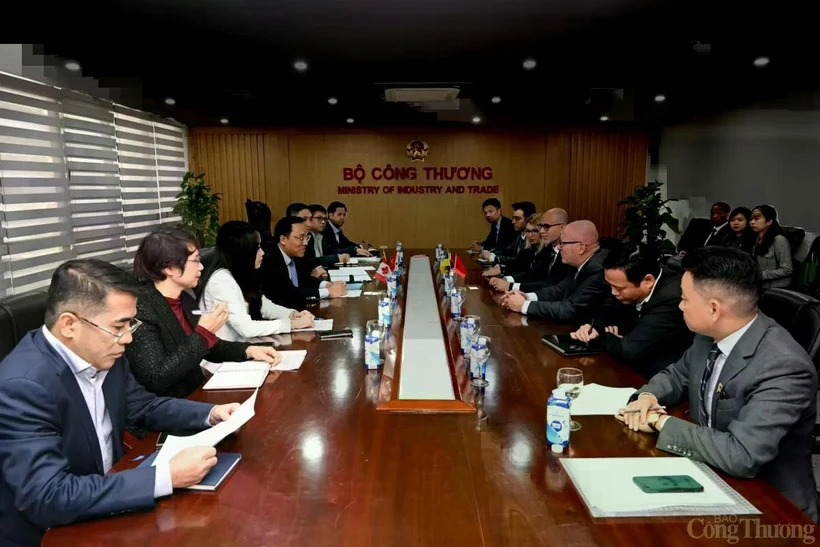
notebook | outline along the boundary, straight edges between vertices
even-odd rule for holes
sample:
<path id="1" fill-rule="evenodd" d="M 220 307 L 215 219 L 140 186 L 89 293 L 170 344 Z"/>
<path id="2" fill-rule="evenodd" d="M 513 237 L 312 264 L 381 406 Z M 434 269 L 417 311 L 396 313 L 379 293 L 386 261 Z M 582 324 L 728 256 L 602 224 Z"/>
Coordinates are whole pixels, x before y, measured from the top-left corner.
<path id="1" fill-rule="evenodd" d="M 252 361 L 250 362 L 226 362 L 221 364 L 213 375 L 203 387 L 204 390 L 234 389 L 255 389 L 261 386 L 264 382 L 270 370 L 270 365 L 263 362 Z"/>
<path id="2" fill-rule="evenodd" d="M 204 491 L 215 491 L 233 471 L 241 459 L 241 454 L 237 453 L 217 452 L 217 463 L 208 473 L 200 483 L 188 487 L 186 489 Z M 140 463 L 138 467 L 150 467 L 153 463 L 158 453 L 156 451 Z"/>
<path id="3" fill-rule="evenodd" d="M 541 339 L 542 343 L 559 353 L 568 356 L 579 356 L 596 354 L 604 351 L 603 345 L 599 338 L 586 343 L 574 339 L 569 335 L 554 335 L 546 334 Z"/>

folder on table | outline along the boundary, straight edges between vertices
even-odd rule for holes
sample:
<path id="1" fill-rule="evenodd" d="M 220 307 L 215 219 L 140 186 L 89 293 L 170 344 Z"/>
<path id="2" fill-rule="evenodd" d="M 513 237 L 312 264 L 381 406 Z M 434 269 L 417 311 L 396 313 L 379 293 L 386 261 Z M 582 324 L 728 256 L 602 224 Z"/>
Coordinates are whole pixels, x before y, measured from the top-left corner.
<path id="1" fill-rule="evenodd" d="M 604 351 L 603 345 L 599 338 L 586 343 L 574 339 L 569 335 L 557 335 L 547 334 L 542 337 L 542 343 L 559 353 L 566 356 L 580 356 L 596 354 Z"/>
<path id="2" fill-rule="evenodd" d="M 233 471 L 241 459 L 241 454 L 237 453 L 217 452 L 217 464 L 212 468 L 200 483 L 188 487 L 186 489 L 204 491 L 215 491 Z M 153 464 L 158 452 L 154 452 L 142 462 L 138 467 L 149 467 Z"/>
<path id="3" fill-rule="evenodd" d="M 203 387 L 204 390 L 232 389 L 255 389 L 261 386 L 264 382 L 270 370 L 270 365 L 263 362 L 250 361 L 252 362 L 230 362 L 222 363 L 216 370 L 213 375 Z"/>

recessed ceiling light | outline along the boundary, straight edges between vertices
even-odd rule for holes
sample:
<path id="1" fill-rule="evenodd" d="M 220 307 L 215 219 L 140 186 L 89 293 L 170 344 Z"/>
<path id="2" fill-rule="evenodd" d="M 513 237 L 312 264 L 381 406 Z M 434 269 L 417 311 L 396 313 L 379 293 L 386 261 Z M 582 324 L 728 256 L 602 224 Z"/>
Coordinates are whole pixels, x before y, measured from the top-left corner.
<path id="1" fill-rule="evenodd" d="M 537 65 L 536 60 L 532 59 L 533 58 L 529 58 L 525 60 L 524 60 L 522 64 L 523 68 L 527 70 L 531 70 L 535 68 Z"/>
<path id="2" fill-rule="evenodd" d="M 172 98 L 169 97 L 164 100 L 165 104 L 169 106 L 174 106 L 176 103 L 176 101 Z"/>
<path id="3" fill-rule="evenodd" d="M 770 58 L 765 56 L 760 56 L 754 60 L 754 66 L 760 68 L 764 67 L 768 65 L 770 61 Z"/>
<path id="4" fill-rule="evenodd" d="M 658 103 L 663 103 L 666 99 L 665 95 L 661 94 L 659 94 L 654 97 L 654 101 Z"/>
<path id="5" fill-rule="evenodd" d="M 472 118 L 472 122 L 473 124 L 477 124 L 481 123 L 482 119 L 480 118 L 482 117 L 476 116 Z"/>
<path id="6" fill-rule="evenodd" d="M 346 122 L 349 124 L 353 124 L 355 120 L 352 118 L 347 118 Z"/>
<path id="7" fill-rule="evenodd" d="M 64 64 L 65 68 L 71 71 L 79 71 L 81 68 L 80 64 L 75 61 L 69 61 Z"/>
<path id="8" fill-rule="evenodd" d="M 495 97 L 492 97 L 491 102 L 494 104 L 499 104 L 501 101 L 501 97 L 497 96 L 493 96 Z"/>
<path id="9" fill-rule="evenodd" d="M 600 117 L 600 121 L 605 122 L 609 120 L 609 117 L 605 115 L 604 115 Z"/>
<path id="10" fill-rule="evenodd" d="M 302 60 L 297 60 L 293 65 L 295 70 L 302 72 L 306 71 L 308 68 L 308 63 Z"/>
<path id="11" fill-rule="evenodd" d="M 221 124 L 225 125 L 229 123 L 229 119 L 227 118 L 221 118 L 220 121 Z"/>
<path id="12" fill-rule="evenodd" d="M 338 104 L 338 99 L 334 97 L 330 97 L 329 99 L 328 97 L 328 102 L 330 105 L 334 105 Z"/>

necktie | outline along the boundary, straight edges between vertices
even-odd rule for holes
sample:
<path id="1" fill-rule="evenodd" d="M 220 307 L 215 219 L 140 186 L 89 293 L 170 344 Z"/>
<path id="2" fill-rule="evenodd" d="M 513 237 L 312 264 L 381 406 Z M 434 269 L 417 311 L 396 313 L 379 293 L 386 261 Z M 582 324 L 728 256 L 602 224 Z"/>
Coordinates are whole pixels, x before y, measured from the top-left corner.
<path id="1" fill-rule="evenodd" d="M 714 343 L 708 355 L 706 368 L 703 375 L 700 386 L 700 409 L 699 407 L 700 421 L 701 425 L 707 426 L 709 422 L 708 417 L 708 413 L 706 395 L 707 386 L 713 372 L 716 361 L 721 354 L 721 352 L 716 343 Z"/>
<path id="2" fill-rule="evenodd" d="M 341 239 L 342 232 L 340 228 L 335 234 L 336 236 L 337 244 L 339 244 L 341 243 L 340 239 Z"/>
<path id="3" fill-rule="evenodd" d="M 288 265 L 289 273 L 290 278 L 294 286 L 298 288 L 299 286 L 298 278 L 294 261 L 292 259 Z"/>
<path id="4" fill-rule="evenodd" d="M 553 254 L 548 271 L 549 273 L 553 267 L 559 255 L 559 253 L 553 251 Z"/>
<path id="5" fill-rule="evenodd" d="M 711 239 L 716 235 L 718 230 L 717 229 L 713 229 L 710 234 L 707 238 L 705 244 L 708 244 Z"/>

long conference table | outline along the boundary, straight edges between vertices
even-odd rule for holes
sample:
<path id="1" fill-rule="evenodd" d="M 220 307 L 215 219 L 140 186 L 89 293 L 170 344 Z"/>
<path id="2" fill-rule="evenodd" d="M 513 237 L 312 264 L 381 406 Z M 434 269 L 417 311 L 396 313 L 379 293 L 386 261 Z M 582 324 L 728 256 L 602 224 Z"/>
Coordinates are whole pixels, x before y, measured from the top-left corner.
<path id="1" fill-rule="evenodd" d="M 481 269 L 461 252 L 469 271 L 464 283 L 481 289 L 466 291 L 465 313 L 481 316 L 481 332 L 493 338 L 493 353 L 487 366 L 488 387 L 475 393 L 464 379 L 463 361 L 453 354 L 450 364 L 458 405 L 414 409 L 412 404 L 396 403 L 396 377 L 402 364 L 389 357 L 381 371 L 366 371 L 363 356 L 364 322 L 377 317 L 377 296 L 333 299 L 311 310 L 319 317 L 334 319 L 334 328 L 352 328 L 353 338 L 321 341 L 312 333 L 292 334 L 281 349 L 307 349 L 306 361 L 297 372 L 272 372 L 258 393 L 255 418 L 219 445 L 218 450 L 242 453 L 242 462 L 215 493 L 180 491 L 157 502 L 156 509 L 50 529 L 43 546 L 180 545 L 257 546 L 401 546 L 656 545 L 728 544 L 716 531 L 721 517 L 693 517 L 592 519 L 558 458 L 587 457 L 675 457 L 655 448 L 655 435 L 631 432 L 610 416 L 578 416 L 582 429 L 572 434 L 569 449 L 556 457 L 545 442 L 546 404 L 560 366 L 581 367 L 586 382 L 619 387 L 640 387 L 645 379 L 604 355 L 568 359 L 540 344 L 542 333 L 568 332 L 568 327 L 545 323 L 505 311 L 481 278 Z M 763 513 L 752 517 L 764 524 L 811 524 L 810 520 L 765 481 L 736 479 L 719 475 Z M 136 443 L 112 471 L 120 471 L 137 466 L 139 457 L 155 451 L 155 433 Z M 248 391 L 216 392 L 198 390 L 191 398 L 218 404 L 247 399 Z M 749 536 L 742 527 L 735 532 L 742 544 L 793 545 L 802 540 L 756 538 L 754 525 Z M 399 296 L 401 310 L 406 308 L 406 275 Z M 401 324 L 394 327 L 400 345 L 392 353 L 401 355 Z M 445 320 L 442 331 L 453 336 L 456 331 Z M 365 291 L 385 288 L 373 282 L 364 286 Z M 406 253 L 431 254 L 432 249 Z M 682 408 L 672 413 L 685 418 Z"/>

